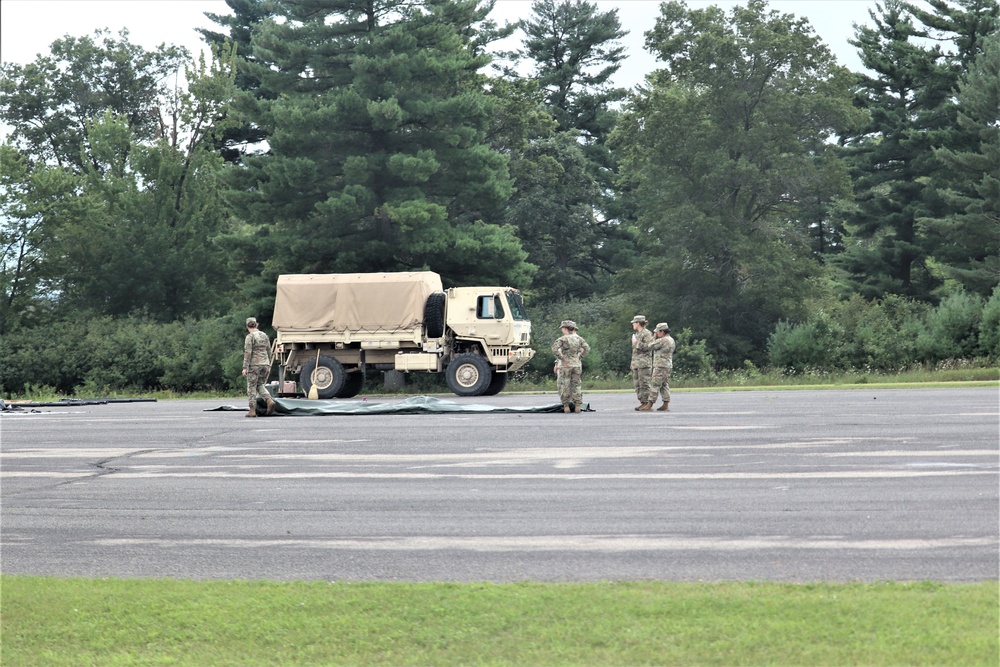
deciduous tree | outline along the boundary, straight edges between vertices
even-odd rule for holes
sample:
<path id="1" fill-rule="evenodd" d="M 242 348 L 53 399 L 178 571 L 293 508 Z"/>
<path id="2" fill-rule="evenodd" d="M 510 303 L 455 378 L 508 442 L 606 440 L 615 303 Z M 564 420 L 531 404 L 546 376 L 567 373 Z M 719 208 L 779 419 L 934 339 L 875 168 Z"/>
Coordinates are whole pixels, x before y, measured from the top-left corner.
<path id="1" fill-rule="evenodd" d="M 49 54 L 41 55 L 31 64 L 4 63 L 0 68 L 0 107 L 6 123 L 12 127 L 11 141 L 35 161 L 44 161 L 76 169 L 97 163 L 87 142 L 86 123 L 108 112 L 121 118 L 138 141 L 151 141 L 162 132 L 160 110 L 170 86 L 175 84 L 189 53 L 182 47 L 162 45 L 150 52 L 130 42 L 127 30 L 121 30 L 116 39 L 106 30 L 97 30 L 92 37 L 73 37 L 68 35 L 52 43 Z"/>
<path id="2" fill-rule="evenodd" d="M 800 314 L 819 266 L 810 256 L 808 238 L 802 222 L 816 192 L 843 193 L 844 174 L 823 158 L 830 138 L 859 121 L 851 103 L 851 74 L 838 64 L 804 19 L 767 10 L 765 2 L 752 1 L 745 7 L 735 7 L 728 16 L 716 6 L 693 10 L 679 2 L 663 3 L 655 28 L 647 33 L 647 45 L 664 65 L 649 78 L 650 86 L 632 99 L 613 139 L 623 158 L 622 173 L 633 190 L 641 244 L 641 261 L 618 282 L 655 318 L 693 329 L 697 338 L 706 338 L 712 353 L 722 365 L 739 366 L 746 359 L 762 362 L 766 338 L 777 321 Z"/>

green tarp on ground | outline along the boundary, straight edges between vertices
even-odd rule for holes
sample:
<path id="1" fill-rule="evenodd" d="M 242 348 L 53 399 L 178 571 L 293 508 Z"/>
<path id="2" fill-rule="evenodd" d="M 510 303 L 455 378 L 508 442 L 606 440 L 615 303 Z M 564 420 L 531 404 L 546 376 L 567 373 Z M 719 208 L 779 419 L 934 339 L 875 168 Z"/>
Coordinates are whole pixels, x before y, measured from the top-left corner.
<path id="1" fill-rule="evenodd" d="M 461 403 L 427 396 L 417 396 L 398 401 L 387 402 L 363 400 L 319 400 L 276 398 L 274 416 L 362 415 L 449 413 L 562 413 L 563 409 L 561 402 L 539 406 L 496 406 L 480 404 Z M 258 406 L 258 415 L 264 415 L 264 404 L 261 400 Z M 581 407 L 583 411 L 592 411 L 588 403 L 583 403 Z"/>

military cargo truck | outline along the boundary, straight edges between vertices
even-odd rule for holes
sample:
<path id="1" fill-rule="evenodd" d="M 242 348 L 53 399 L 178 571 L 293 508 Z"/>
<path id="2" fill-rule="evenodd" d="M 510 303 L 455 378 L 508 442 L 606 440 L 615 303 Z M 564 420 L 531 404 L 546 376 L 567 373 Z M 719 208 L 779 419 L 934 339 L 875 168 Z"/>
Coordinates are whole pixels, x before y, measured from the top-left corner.
<path id="1" fill-rule="evenodd" d="M 278 281 L 272 324 L 277 333 L 274 343 L 279 375 L 279 388 L 287 386 L 286 374 L 298 376 L 301 390 L 308 395 L 314 387 L 319 398 L 349 398 L 360 393 L 367 370 L 444 373 L 449 387 L 458 396 L 496 395 L 504 388 L 511 373 L 525 365 L 535 354 L 530 347 L 531 327 L 519 291 L 510 287 L 455 287 L 444 290 L 440 276 L 432 271 L 395 273 L 280 275 Z"/>

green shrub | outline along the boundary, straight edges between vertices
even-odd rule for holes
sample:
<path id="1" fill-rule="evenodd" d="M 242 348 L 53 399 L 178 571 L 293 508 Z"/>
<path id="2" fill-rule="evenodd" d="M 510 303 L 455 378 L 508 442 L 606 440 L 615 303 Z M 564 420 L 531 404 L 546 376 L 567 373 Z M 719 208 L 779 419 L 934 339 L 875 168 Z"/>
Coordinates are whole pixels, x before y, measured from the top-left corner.
<path id="1" fill-rule="evenodd" d="M 983 297 L 963 291 L 955 293 L 944 299 L 938 307 L 927 314 L 924 326 L 918 335 L 916 341 L 917 360 L 925 362 L 936 362 L 948 359 L 972 358 L 976 356 L 979 349 L 979 335 L 984 306 Z"/>
<path id="2" fill-rule="evenodd" d="M 856 294 L 847 299 L 827 304 L 813 313 L 805 323 L 779 322 L 769 339 L 768 348 L 771 367 L 797 372 L 841 370 L 868 370 L 891 371 L 904 369 L 917 361 L 916 341 L 924 327 L 925 305 L 902 297 L 889 296 L 882 300 L 869 301 Z"/>
<path id="3" fill-rule="evenodd" d="M 844 337 L 842 328 L 825 312 L 821 311 L 808 321 L 797 325 L 780 321 L 768 340 L 768 350 L 770 362 L 775 367 L 801 372 L 811 368 L 842 368 L 841 343 Z"/>
<path id="4" fill-rule="evenodd" d="M 714 368 L 714 360 L 712 356 L 707 350 L 707 344 L 705 340 L 695 340 L 691 328 L 685 328 L 675 335 L 676 347 L 673 357 L 673 375 L 679 378 L 708 378 L 712 375 Z"/>
<path id="5" fill-rule="evenodd" d="M 840 368 L 891 370 L 902 369 L 913 363 L 916 335 L 922 327 L 921 320 L 926 307 L 911 300 L 891 294 L 882 300 L 869 301 L 858 295 L 854 295 L 834 305 L 830 310 L 842 329 Z"/>
<path id="6" fill-rule="evenodd" d="M 979 335 L 979 349 L 981 354 L 996 361 L 1000 360 L 1000 285 L 994 289 L 983 309 Z"/>
<path id="7" fill-rule="evenodd" d="M 159 324 L 138 316 L 119 318 L 105 316 L 88 320 L 81 328 L 83 332 L 82 343 L 87 352 L 82 383 L 102 394 L 125 389 L 150 390 L 159 388 L 164 369 L 164 358 L 161 352 L 169 340 L 176 335 L 180 327 L 175 324 Z"/>
<path id="8" fill-rule="evenodd" d="M 49 387 L 59 394 L 71 395 L 74 388 L 80 384 L 86 368 L 87 351 L 81 343 L 83 336 L 76 321 L 58 320 L 42 326 L 27 328 L 19 328 L 6 332 L 0 339 L 0 349 L 4 350 L 4 361 L 0 366 L 0 386 L 6 395 L 23 394 L 28 387 Z"/>
<path id="9" fill-rule="evenodd" d="M 185 322 L 179 336 L 168 341 L 170 353 L 166 360 L 161 382 L 164 387 L 180 391 L 211 390 L 215 389 L 234 390 L 245 388 L 245 382 L 242 377 L 242 343 L 245 336 L 244 320 L 241 316 L 229 315 L 205 320 Z"/>

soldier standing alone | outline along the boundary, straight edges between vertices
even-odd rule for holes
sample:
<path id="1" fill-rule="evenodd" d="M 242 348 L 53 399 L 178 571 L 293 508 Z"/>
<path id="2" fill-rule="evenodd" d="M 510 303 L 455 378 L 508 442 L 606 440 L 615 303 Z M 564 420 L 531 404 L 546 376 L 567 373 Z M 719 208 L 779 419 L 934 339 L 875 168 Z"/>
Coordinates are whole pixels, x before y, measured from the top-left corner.
<path id="1" fill-rule="evenodd" d="M 563 320 L 560 326 L 564 335 L 557 339 L 552 346 L 552 350 L 557 360 L 557 384 L 564 413 L 570 413 L 570 402 L 574 407 L 573 411 L 579 413 L 582 409 L 582 358 L 589 353 L 590 347 L 584 339 L 577 334 L 578 327 L 573 320 Z"/>
<path id="2" fill-rule="evenodd" d="M 644 315 L 636 315 L 631 322 L 635 332 L 632 337 L 632 356 L 630 368 L 632 372 L 637 399 L 641 402 L 634 410 L 639 411 L 651 411 L 655 398 L 650 389 L 650 383 L 652 368 L 652 356 L 648 347 L 653 340 L 653 336 L 646 328 L 647 321 Z"/>
<path id="3" fill-rule="evenodd" d="M 669 383 L 672 372 L 672 356 L 676 346 L 666 322 L 656 324 L 654 331 L 654 339 L 648 346 L 653 354 L 650 387 L 650 408 L 655 401 L 658 393 L 662 398 L 663 404 L 656 411 L 669 411 L 670 393 Z"/>
<path id="4" fill-rule="evenodd" d="M 265 387 L 270 371 L 271 364 L 269 355 L 270 341 L 266 333 L 258 330 L 258 324 L 254 316 L 246 319 L 247 334 L 244 345 L 244 354 L 242 375 L 247 379 L 247 388 L 249 407 L 246 417 L 256 417 L 256 406 L 258 397 L 263 398 L 267 405 L 266 414 L 270 415 L 274 413 L 275 403 Z"/>

